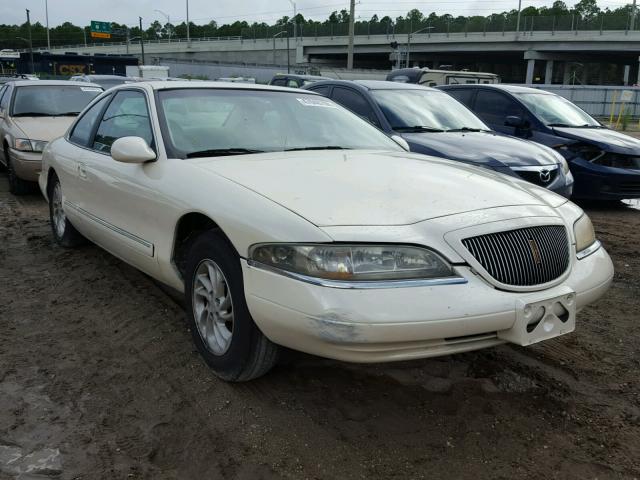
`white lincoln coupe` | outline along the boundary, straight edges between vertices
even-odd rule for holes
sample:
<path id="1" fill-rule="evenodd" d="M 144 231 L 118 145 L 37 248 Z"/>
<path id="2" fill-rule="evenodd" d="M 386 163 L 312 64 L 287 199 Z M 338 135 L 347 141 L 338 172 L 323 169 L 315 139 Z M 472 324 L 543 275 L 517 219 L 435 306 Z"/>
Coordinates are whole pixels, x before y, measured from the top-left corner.
<path id="1" fill-rule="evenodd" d="M 413 359 L 478 349 L 508 342 L 524 346 L 573 331 L 577 312 L 606 292 L 613 275 L 612 263 L 583 211 L 568 200 L 535 185 L 457 162 L 411 154 L 373 126 L 324 97 L 300 90 L 225 83 L 154 82 L 117 86 L 94 99 L 64 136 L 50 143 L 45 150 L 39 184 L 49 202 L 53 236 L 61 246 L 73 247 L 88 239 L 161 282 L 184 293 L 193 338 L 204 359 L 221 379 L 240 382 L 261 376 L 275 364 L 280 346 L 345 361 L 376 362 Z"/>

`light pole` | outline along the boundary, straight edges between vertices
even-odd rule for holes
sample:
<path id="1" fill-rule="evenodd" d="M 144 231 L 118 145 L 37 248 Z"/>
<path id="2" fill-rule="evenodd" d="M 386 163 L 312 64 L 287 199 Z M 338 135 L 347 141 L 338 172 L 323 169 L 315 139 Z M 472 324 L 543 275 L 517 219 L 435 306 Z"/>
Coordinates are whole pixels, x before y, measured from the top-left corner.
<path id="1" fill-rule="evenodd" d="M 26 9 L 27 22 L 28 30 L 28 39 L 30 55 L 31 73 L 33 74 L 35 73 L 34 68 L 33 52 L 32 39 L 32 35 L 30 19 L 30 10 Z"/>
<path id="2" fill-rule="evenodd" d="M 276 56 L 275 41 L 276 37 L 277 37 L 283 34 L 288 33 L 286 30 L 283 30 L 273 35 L 272 40 L 273 38 L 273 64 L 276 65 Z M 288 56 L 288 51 L 287 54 Z"/>
<path id="3" fill-rule="evenodd" d="M 47 44 L 49 52 L 51 50 L 50 39 L 49 23 L 48 14 L 48 0 L 45 0 L 45 12 L 46 22 L 47 40 Z"/>
<path id="4" fill-rule="evenodd" d="M 186 22 L 187 42 L 187 46 L 189 49 L 190 45 L 190 31 L 189 22 L 189 0 L 186 0 Z"/>
<path id="5" fill-rule="evenodd" d="M 172 34 L 171 27 L 170 16 L 161 10 L 157 9 L 153 10 L 163 15 L 166 19 L 169 26 L 169 33 L 168 31 L 169 40 L 170 42 L 171 36 L 171 32 Z"/>
<path id="6" fill-rule="evenodd" d="M 637 11 L 636 9 L 637 7 L 637 1 L 633 0 L 631 15 L 630 28 L 630 30 L 634 31 L 635 29 L 635 23 Z"/>
<path id="7" fill-rule="evenodd" d="M 517 18 L 516 33 L 519 33 L 520 29 L 521 14 L 522 0 L 519 0 Z"/>
<path id="8" fill-rule="evenodd" d="M 293 7 L 293 11 L 294 15 L 293 16 L 294 34 L 294 38 L 297 45 L 297 11 L 296 2 L 292 0 L 289 0 L 289 1 Z"/>
<path id="9" fill-rule="evenodd" d="M 352 71 L 353 67 L 354 46 L 355 20 L 355 0 L 350 0 L 349 32 L 348 48 L 347 57 L 347 69 Z"/>
<path id="10" fill-rule="evenodd" d="M 142 17 L 139 17 L 140 38 L 141 53 L 142 61 L 142 65 L 145 65 L 145 61 L 144 44 L 143 36 L 142 21 Z"/>
<path id="11" fill-rule="evenodd" d="M 426 30 L 429 30 L 433 28 L 432 26 L 428 26 L 417 31 L 410 33 L 408 36 L 406 60 L 406 68 L 410 68 L 410 55 L 411 37 L 412 35 L 417 34 Z"/>

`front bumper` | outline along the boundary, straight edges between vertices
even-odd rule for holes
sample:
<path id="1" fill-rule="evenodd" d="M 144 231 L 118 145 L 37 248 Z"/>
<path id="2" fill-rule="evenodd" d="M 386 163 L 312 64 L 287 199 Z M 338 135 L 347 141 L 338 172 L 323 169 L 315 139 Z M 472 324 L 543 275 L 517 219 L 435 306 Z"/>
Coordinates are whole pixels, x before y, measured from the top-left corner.
<path id="1" fill-rule="evenodd" d="M 576 182 L 573 194 L 574 198 L 597 200 L 618 200 L 636 198 L 640 198 L 640 171 L 636 170 L 611 167 L 595 164 L 583 159 L 575 159 L 570 161 L 570 167 L 574 175 Z"/>
<path id="2" fill-rule="evenodd" d="M 9 149 L 9 153 L 13 169 L 17 177 L 25 181 L 38 182 L 38 177 L 42 167 L 42 153 L 38 152 L 26 152 L 13 149 Z"/>
<path id="3" fill-rule="evenodd" d="M 605 250 L 601 248 L 590 256 L 576 262 L 570 275 L 563 283 L 547 290 L 528 293 L 517 293 L 497 290 L 466 267 L 457 267 L 458 273 L 467 279 L 466 284 L 421 287 L 354 290 L 330 288 L 306 283 L 275 273 L 248 265 L 246 261 L 242 261 L 246 300 L 251 314 L 261 331 L 276 344 L 324 357 L 353 362 L 377 362 L 415 359 L 473 350 L 505 343 L 516 325 L 518 305 L 575 292 L 575 302 L 578 310 L 596 300 L 607 291 L 613 276 L 613 265 Z"/>

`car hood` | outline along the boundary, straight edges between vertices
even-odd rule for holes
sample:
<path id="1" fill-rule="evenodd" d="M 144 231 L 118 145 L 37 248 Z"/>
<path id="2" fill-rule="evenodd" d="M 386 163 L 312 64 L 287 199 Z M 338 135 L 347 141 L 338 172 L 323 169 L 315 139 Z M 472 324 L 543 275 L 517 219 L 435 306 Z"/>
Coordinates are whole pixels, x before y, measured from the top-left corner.
<path id="1" fill-rule="evenodd" d="M 569 139 L 576 140 L 594 145 L 604 151 L 615 153 L 631 155 L 640 155 L 640 140 L 634 138 L 628 135 L 605 128 L 570 128 L 554 127 L 553 129 L 556 135 Z"/>
<path id="2" fill-rule="evenodd" d="M 405 225 L 437 217 L 510 205 L 533 205 L 558 206 L 567 200 L 534 185 L 480 168 L 436 158 L 403 153 L 355 150 L 348 151 L 279 152 L 238 156 L 187 160 L 194 165 L 235 182 L 277 203 L 318 226 L 355 225 Z"/>
<path id="3" fill-rule="evenodd" d="M 409 142 L 412 151 L 431 154 L 455 160 L 475 163 L 487 167 L 510 166 L 508 167 L 525 166 L 552 165 L 559 162 L 546 148 L 536 143 L 511 137 L 494 132 L 441 132 L 433 133 L 425 132 L 423 133 L 410 133 L 401 135 Z"/>
<path id="4" fill-rule="evenodd" d="M 17 127 L 20 128 L 29 139 L 36 140 L 50 141 L 56 138 L 63 136 L 76 117 L 68 116 L 62 117 L 13 117 L 12 120 Z"/>

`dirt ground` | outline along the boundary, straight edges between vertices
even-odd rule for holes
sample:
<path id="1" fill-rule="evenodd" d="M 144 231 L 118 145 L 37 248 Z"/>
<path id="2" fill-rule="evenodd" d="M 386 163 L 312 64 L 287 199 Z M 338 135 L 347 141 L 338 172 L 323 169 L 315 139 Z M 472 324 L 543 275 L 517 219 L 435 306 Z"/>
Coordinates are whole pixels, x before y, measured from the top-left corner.
<path id="1" fill-rule="evenodd" d="M 369 366 L 352 365 L 290 352 L 269 376 L 247 384 L 226 384 L 213 376 L 194 350 L 181 307 L 149 279 L 93 245 L 69 252 L 52 243 L 45 203 L 38 195 L 16 198 L 7 193 L 6 178 L 0 175 L 0 479 L 127 479 L 441 479 L 596 479 L 640 478 L 640 211 L 628 206 L 585 206 L 616 265 L 616 280 L 606 297 L 579 315 L 576 333 L 528 348 L 506 346 L 473 353 L 407 363 Z"/>

